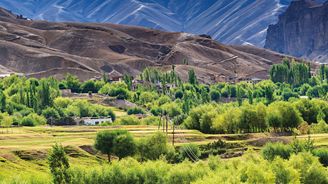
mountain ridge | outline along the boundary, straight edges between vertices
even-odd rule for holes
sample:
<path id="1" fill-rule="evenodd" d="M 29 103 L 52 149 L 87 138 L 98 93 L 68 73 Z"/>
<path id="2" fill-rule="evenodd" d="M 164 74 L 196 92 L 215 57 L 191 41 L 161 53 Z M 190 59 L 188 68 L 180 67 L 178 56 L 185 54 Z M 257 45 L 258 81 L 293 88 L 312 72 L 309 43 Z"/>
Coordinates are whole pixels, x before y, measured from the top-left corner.
<path id="1" fill-rule="evenodd" d="M 278 20 L 278 15 L 282 13 L 292 0 L 264 0 L 260 1 L 246 0 L 242 2 L 239 0 L 224 0 L 220 1 L 212 0 L 187 0 L 183 1 L 169 0 L 95 0 L 91 2 L 86 0 L 68 0 L 64 1 L 60 0 L 1 0 L 0 6 L 4 7 L 31 19 L 61 22 L 109 22 L 117 24 L 135 25 L 140 26 L 175 32 L 187 32 L 195 34 L 206 34 L 210 35 L 215 39 L 223 43 L 237 45 L 244 44 L 250 44 L 260 47 L 264 47 L 267 25 L 274 23 Z"/>
<path id="2" fill-rule="evenodd" d="M 265 79 L 272 64 L 279 63 L 287 56 L 270 51 L 249 46 L 227 46 L 207 37 L 178 32 L 166 32 L 147 28 L 106 23 L 63 23 L 27 20 L 19 16 L 12 15 L 8 16 L 8 12 L 0 9 L 0 74 L 17 73 L 23 73 L 30 77 L 46 77 L 53 76 L 57 78 L 63 78 L 68 72 L 76 75 L 82 80 L 87 80 L 96 77 L 100 77 L 105 73 L 109 73 L 114 70 L 122 74 L 138 75 L 145 67 L 157 67 L 164 71 L 171 70 L 172 65 L 176 65 L 176 71 L 183 80 L 187 80 L 188 70 L 194 69 L 201 82 L 210 83 L 221 81 L 232 81 L 248 79 L 255 77 Z"/>

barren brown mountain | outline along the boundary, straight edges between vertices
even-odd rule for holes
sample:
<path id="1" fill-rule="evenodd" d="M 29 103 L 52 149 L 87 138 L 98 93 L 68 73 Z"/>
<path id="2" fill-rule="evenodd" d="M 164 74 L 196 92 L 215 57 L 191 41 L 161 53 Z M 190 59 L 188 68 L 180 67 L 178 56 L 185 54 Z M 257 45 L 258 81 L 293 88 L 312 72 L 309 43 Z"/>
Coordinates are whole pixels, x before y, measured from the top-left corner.
<path id="1" fill-rule="evenodd" d="M 110 24 L 90 23 L 58 23 L 42 21 L 33 21 L 18 17 L 3 9 L 0 9 L 0 70 L 1 74 L 12 73 L 23 73 L 29 76 L 37 77 L 54 76 L 61 79 L 66 73 L 76 74 L 83 81 L 115 70 L 123 74 L 136 75 L 146 67 L 151 66 L 169 70 L 174 63 L 176 70 L 185 80 L 189 70 L 193 68 L 202 82 L 212 82 L 216 80 L 224 80 L 224 76 L 231 79 L 242 78 L 266 78 L 269 67 L 274 63 L 278 63 L 285 56 L 274 52 L 249 46 L 227 46 L 210 39 L 207 35 L 200 36 L 183 33 L 171 33 L 137 27 Z"/>

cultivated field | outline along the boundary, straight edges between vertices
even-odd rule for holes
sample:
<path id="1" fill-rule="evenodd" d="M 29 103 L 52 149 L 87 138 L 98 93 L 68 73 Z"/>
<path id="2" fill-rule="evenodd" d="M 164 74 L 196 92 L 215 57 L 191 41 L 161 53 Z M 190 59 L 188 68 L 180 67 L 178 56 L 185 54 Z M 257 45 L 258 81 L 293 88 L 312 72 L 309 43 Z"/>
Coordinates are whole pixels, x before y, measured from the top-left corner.
<path id="1" fill-rule="evenodd" d="M 0 129 L 0 178 L 4 176 L 9 176 L 16 177 L 20 175 L 37 173 L 40 177 L 49 175 L 47 160 L 47 154 L 52 145 L 56 143 L 60 143 L 65 147 L 72 166 L 78 166 L 87 167 L 93 164 L 98 164 L 106 163 L 106 156 L 97 153 L 92 147 L 96 133 L 101 130 L 110 129 L 128 129 L 137 139 L 141 137 L 147 136 L 157 131 L 162 131 L 162 129 L 158 130 L 157 126 L 140 126 L 121 126 L 99 127 L 76 126 L 66 127 L 51 127 L 47 126 L 35 127 L 25 127 L 4 129 Z M 205 144 L 220 139 L 228 143 L 239 143 L 241 148 L 229 152 L 234 152 L 251 148 L 255 150 L 260 150 L 261 146 L 268 141 L 278 141 L 287 142 L 293 140 L 295 136 L 275 136 L 268 134 L 261 133 L 253 134 L 219 134 L 213 135 L 203 134 L 195 130 L 175 130 L 175 147 L 187 143 Z M 328 134 L 316 134 L 311 136 L 317 146 L 328 146 Z M 168 130 L 169 141 L 172 143 L 172 129 Z M 307 135 L 297 136 L 298 139 L 308 139 Z"/>

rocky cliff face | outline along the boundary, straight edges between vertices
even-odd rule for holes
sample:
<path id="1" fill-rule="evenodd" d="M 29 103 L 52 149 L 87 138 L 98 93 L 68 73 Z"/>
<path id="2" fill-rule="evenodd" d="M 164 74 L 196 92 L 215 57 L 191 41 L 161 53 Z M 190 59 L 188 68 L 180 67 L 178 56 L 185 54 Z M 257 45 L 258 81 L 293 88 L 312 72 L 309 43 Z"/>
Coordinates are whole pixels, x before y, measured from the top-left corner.
<path id="1" fill-rule="evenodd" d="M 286 12 L 279 17 L 279 22 L 275 25 L 269 25 L 265 48 L 267 48 L 282 53 L 313 60 L 314 61 L 328 63 L 328 1 L 324 3 L 316 3 L 313 1 L 305 0 L 293 1 Z"/>

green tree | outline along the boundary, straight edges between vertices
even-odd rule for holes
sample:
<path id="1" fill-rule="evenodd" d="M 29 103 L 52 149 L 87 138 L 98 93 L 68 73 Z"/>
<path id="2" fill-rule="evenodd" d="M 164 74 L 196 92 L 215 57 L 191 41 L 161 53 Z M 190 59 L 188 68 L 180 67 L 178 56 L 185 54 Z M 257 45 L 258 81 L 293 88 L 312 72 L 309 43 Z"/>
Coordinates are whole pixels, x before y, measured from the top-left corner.
<path id="1" fill-rule="evenodd" d="M 239 86 L 237 86 L 237 94 L 236 92 L 237 96 L 237 101 L 239 106 L 243 105 L 242 104 L 243 98 L 244 93 L 243 95 L 243 89 Z"/>
<path id="2" fill-rule="evenodd" d="M 13 117 L 9 115 L 9 114 L 5 112 L 6 113 L 1 113 L 0 116 L 0 125 L 4 127 L 8 127 L 7 128 L 11 126 L 13 123 Z"/>
<path id="3" fill-rule="evenodd" d="M 252 90 L 248 90 L 247 93 L 248 100 L 249 104 L 253 104 L 253 94 Z"/>
<path id="4" fill-rule="evenodd" d="M 94 81 L 93 80 L 89 80 L 85 82 L 80 86 L 82 93 L 88 93 L 90 91 L 93 93 L 97 93 L 98 91 L 98 90 Z"/>
<path id="5" fill-rule="evenodd" d="M 272 86 L 266 86 L 265 88 L 265 92 L 266 104 L 271 104 L 269 103 L 273 102 L 274 99 L 273 92 L 274 94 L 274 90 Z"/>
<path id="6" fill-rule="evenodd" d="M 23 117 L 22 122 L 21 120 L 21 125 L 24 126 L 30 126 L 45 125 L 47 122 L 46 118 L 42 117 L 44 116 L 38 116 L 40 115 L 33 113 L 31 113 L 27 116 Z"/>
<path id="7" fill-rule="evenodd" d="M 168 153 L 169 149 L 167 142 L 167 138 L 165 134 L 158 132 L 153 135 L 149 137 L 141 139 L 138 144 L 138 148 L 141 159 L 146 160 L 155 160 L 159 159 L 161 155 L 164 155 Z"/>
<path id="8" fill-rule="evenodd" d="M 60 119 L 60 117 L 59 113 L 56 109 L 52 107 L 49 107 L 47 108 L 42 111 L 42 115 L 47 119 L 48 124 L 52 125 L 54 123 Z"/>
<path id="9" fill-rule="evenodd" d="M 41 88 L 39 92 L 40 98 L 41 107 L 44 108 L 52 105 L 51 93 L 49 84 L 48 83 L 44 78 L 43 80 L 41 80 L 40 84 L 40 88 Z"/>
<path id="10" fill-rule="evenodd" d="M 197 82 L 197 77 L 194 70 L 192 68 L 190 71 L 189 69 L 188 76 L 188 82 L 193 85 L 195 85 L 199 82 Z"/>
<path id="11" fill-rule="evenodd" d="M 133 138 L 130 133 L 125 130 L 116 130 L 112 131 L 104 130 L 106 131 L 101 131 L 97 133 L 97 134 L 94 146 L 98 150 L 103 154 L 107 154 L 109 163 L 111 160 L 111 154 L 113 154 L 121 158 L 127 156 L 134 154 L 135 150 L 135 144 Z"/>
<path id="12" fill-rule="evenodd" d="M 219 101 L 221 97 L 221 93 L 217 90 L 213 90 L 215 89 L 209 91 L 211 92 L 209 94 L 212 102 L 213 101 L 218 102 Z"/>
<path id="13" fill-rule="evenodd" d="M 52 148 L 52 149 L 48 158 L 49 165 L 51 173 L 53 177 L 53 180 L 54 184 L 69 184 L 71 179 L 71 177 L 68 171 L 69 167 L 70 167 L 68 159 L 65 153 L 64 149 L 61 145 L 55 144 Z"/>
<path id="14" fill-rule="evenodd" d="M 6 96 L 2 90 L 0 92 L 0 108 L 1 112 L 5 112 L 6 110 L 6 105 L 7 103 Z"/>
<path id="15" fill-rule="evenodd" d="M 125 157 L 134 155 L 136 151 L 136 144 L 133 137 L 129 132 L 126 132 L 121 134 L 116 137 L 115 138 L 113 142 L 113 154 L 120 158 L 120 159 Z"/>
<path id="16" fill-rule="evenodd" d="M 68 89 L 71 89 L 72 92 L 77 93 L 80 91 L 80 83 L 79 79 L 76 76 L 69 74 L 68 75 L 67 74 L 65 78 L 66 84 Z"/>
<path id="17" fill-rule="evenodd" d="M 269 114 L 272 113 L 273 110 L 271 109 L 275 109 L 277 114 L 276 114 L 273 116 L 269 115 L 269 117 L 274 118 L 278 121 L 279 120 L 280 121 L 279 124 L 281 125 L 281 129 L 284 130 L 290 130 L 293 128 L 297 128 L 299 124 L 303 121 L 300 115 L 300 114 L 294 107 L 291 103 L 282 101 L 280 102 L 275 102 L 271 104 L 270 103 L 269 109 L 271 110 L 267 113 Z M 271 119 L 273 120 L 269 120 L 269 124 L 273 122 L 270 122 L 275 119 Z"/>
<path id="18" fill-rule="evenodd" d="M 179 90 L 178 89 L 175 93 L 175 99 L 182 99 L 183 97 L 183 91 Z"/>
<path id="19" fill-rule="evenodd" d="M 132 87 L 132 83 L 133 77 L 129 75 L 125 74 L 123 77 L 123 80 L 127 86 L 130 91 Z"/>
<path id="20" fill-rule="evenodd" d="M 295 102 L 294 105 L 299 112 L 300 112 L 303 119 L 305 121 L 309 124 L 316 123 L 317 123 L 317 118 L 320 111 L 320 110 L 317 104 L 313 101 L 306 99 L 302 99 Z"/>

